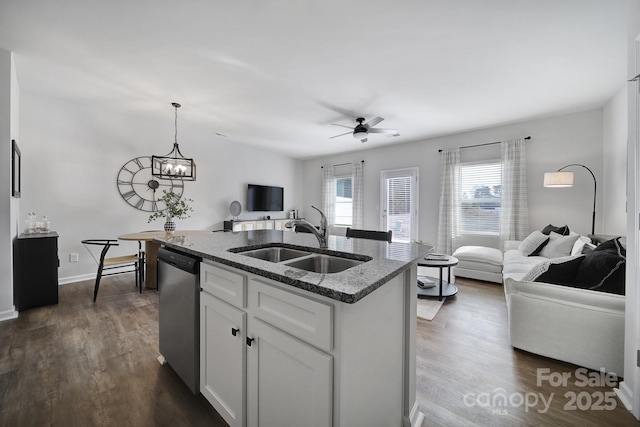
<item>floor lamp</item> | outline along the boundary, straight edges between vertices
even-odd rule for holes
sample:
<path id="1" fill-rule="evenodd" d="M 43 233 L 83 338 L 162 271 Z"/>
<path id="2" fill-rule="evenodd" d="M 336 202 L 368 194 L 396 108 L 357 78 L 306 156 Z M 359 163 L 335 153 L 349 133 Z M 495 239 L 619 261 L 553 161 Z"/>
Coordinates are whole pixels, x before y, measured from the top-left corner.
<path id="1" fill-rule="evenodd" d="M 563 167 L 554 172 L 546 172 L 544 175 L 544 187 L 554 188 L 573 187 L 574 172 L 566 172 L 562 170 L 572 166 L 579 166 L 586 169 L 590 173 L 593 178 L 594 182 L 593 211 L 592 216 L 592 226 L 591 235 L 595 234 L 596 201 L 596 194 L 597 184 L 595 176 L 591 170 L 587 166 L 580 164 L 570 164 Z"/>

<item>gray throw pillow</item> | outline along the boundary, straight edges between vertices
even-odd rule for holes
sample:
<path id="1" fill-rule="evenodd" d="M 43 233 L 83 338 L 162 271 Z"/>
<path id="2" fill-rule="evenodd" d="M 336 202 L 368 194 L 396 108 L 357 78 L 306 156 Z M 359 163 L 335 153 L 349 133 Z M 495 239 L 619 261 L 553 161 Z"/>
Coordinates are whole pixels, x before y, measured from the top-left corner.
<path id="1" fill-rule="evenodd" d="M 537 230 L 528 235 L 519 245 L 517 249 L 521 252 L 526 256 L 532 255 L 540 251 L 541 247 L 549 240 L 549 236 L 545 235 L 541 231 Z"/>
<path id="2" fill-rule="evenodd" d="M 540 255 L 547 258 L 556 258 L 570 256 L 574 243 L 580 236 L 576 234 L 567 236 L 564 236 L 554 232 L 550 232 L 548 243 L 541 249 Z"/>

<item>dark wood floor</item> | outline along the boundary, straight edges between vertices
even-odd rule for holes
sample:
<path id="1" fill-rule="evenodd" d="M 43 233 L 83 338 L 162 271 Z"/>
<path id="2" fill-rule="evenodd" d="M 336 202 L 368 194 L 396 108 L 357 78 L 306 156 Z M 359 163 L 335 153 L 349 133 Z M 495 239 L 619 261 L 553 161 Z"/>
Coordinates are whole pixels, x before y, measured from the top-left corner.
<path id="1" fill-rule="evenodd" d="M 538 356 L 511 348 L 508 341 L 507 314 L 502 285 L 458 278 L 455 283 L 460 289 L 458 295 L 447 300 L 432 322 L 418 319 L 417 369 L 417 395 L 422 411 L 426 416 L 424 426 L 636 426 L 640 424 L 612 393 L 612 387 L 594 387 L 582 386 L 581 376 L 576 379 L 577 366 Z M 544 380 L 540 388 L 537 384 L 537 368 L 547 368 L 552 375 L 572 374 L 565 387 L 551 386 Z M 506 406 L 492 405 L 488 399 L 506 395 L 508 400 Z M 521 404 L 523 399 L 529 399 L 529 408 Z M 551 403 L 546 411 L 542 398 Z M 571 401 L 573 395 L 578 399 Z M 612 410 L 603 409 L 614 406 Z M 598 375 L 591 371 L 590 375 Z"/>
<path id="2" fill-rule="evenodd" d="M 18 319 L 0 322 L 0 426 L 227 426 L 201 395 L 194 396 L 169 366 L 160 366 L 156 359 L 158 355 L 158 300 L 156 291 L 136 292 L 132 275 L 121 275 L 103 278 L 96 305 L 92 301 L 93 282 L 81 282 L 59 287 L 59 304 L 21 312 Z"/>
<path id="3" fill-rule="evenodd" d="M 17 319 L 0 322 L 0 426 L 226 426 L 201 395 L 194 396 L 169 367 L 158 365 L 158 300 L 156 291 L 135 292 L 132 276 L 121 275 L 104 278 L 96 304 L 92 303 L 92 281 L 60 286 L 58 305 L 23 311 Z M 447 300 L 433 321 L 418 320 L 417 396 L 426 420 L 423 426 L 621 426 L 640 425 L 615 397 L 615 410 L 564 410 L 566 392 L 584 392 L 595 400 L 596 394 L 612 391 L 607 387 L 540 387 L 536 386 L 536 368 L 549 368 L 550 372 L 573 373 L 577 367 L 512 349 L 508 343 L 506 309 L 501 285 L 458 279 L 459 295 Z M 519 404 L 519 396 L 526 397 L 533 393 L 542 394 L 547 401 L 553 395 L 550 409 L 543 414 L 543 403 L 527 410 Z M 482 396 L 494 396 L 501 392 L 514 402 L 498 409 L 486 406 Z"/>

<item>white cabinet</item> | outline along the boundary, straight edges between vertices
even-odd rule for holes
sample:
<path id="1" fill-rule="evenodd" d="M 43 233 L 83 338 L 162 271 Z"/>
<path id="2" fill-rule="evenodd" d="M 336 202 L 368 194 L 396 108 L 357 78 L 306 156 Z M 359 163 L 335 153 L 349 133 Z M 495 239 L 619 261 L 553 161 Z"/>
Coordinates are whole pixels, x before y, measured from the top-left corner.
<path id="1" fill-rule="evenodd" d="M 254 229 L 257 230 L 274 229 L 274 221 L 272 220 L 263 220 L 261 221 L 254 221 Z"/>
<path id="2" fill-rule="evenodd" d="M 291 231 L 291 229 L 286 228 L 285 225 L 290 219 L 272 219 L 270 220 L 253 220 L 231 221 L 224 221 L 224 229 L 228 231 L 232 231 L 236 232 L 240 231 L 263 230 L 270 230 Z"/>
<path id="3" fill-rule="evenodd" d="M 332 426 L 332 397 L 333 357 L 304 343 L 254 317 L 249 326 L 249 336 L 253 338 L 251 346 L 247 348 L 248 354 L 248 376 L 247 421 L 249 426 L 271 427 L 294 426 L 327 427 Z"/>
<path id="4" fill-rule="evenodd" d="M 286 231 L 292 231 L 292 228 L 286 228 L 285 226 L 287 222 L 292 221 L 289 219 L 278 219 L 274 220 L 274 226 L 275 230 Z"/>
<path id="5" fill-rule="evenodd" d="M 333 377 L 333 356 L 320 350 L 301 340 L 320 342 L 325 349 L 331 346 L 332 307 L 273 287 L 260 280 L 248 280 L 246 274 L 233 269 L 204 262 L 201 266 L 201 392 L 231 427 L 240 426 L 272 427 L 306 425 L 319 427 L 332 425 Z M 245 305 L 246 293 L 252 296 Z M 268 323 L 269 319 L 282 330 Z"/>
<path id="6" fill-rule="evenodd" d="M 344 427 L 357 426 L 416 426 L 420 425 L 419 408 L 415 396 L 416 267 L 406 270 L 354 304 L 349 304 L 283 284 L 266 278 L 205 259 L 201 268 L 201 392 L 231 426 L 253 427 L 322 426 Z"/>
<path id="7" fill-rule="evenodd" d="M 245 221 L 247 222 L 242 222 L 238 224 L 238 226 L 239 230 L 236 230 L 235 227 L 236 229 L 235 225 L 234 227 L 234 231 L 246 231 L 254 230 L 255 228 L 255 223 L 251 221 Z"/>
<path id="8" fill-rule="evenodd" d="M 246 391 L 246 358 L 245 345 L 246 313 L 205 292 L 201 292 L 200 304 L 201 322 L 200 332 L 201 336 L 201 376 L 200 380 L 201 392 L 231 427 L 245 426 L 245 419 L 244 402 Z"/>

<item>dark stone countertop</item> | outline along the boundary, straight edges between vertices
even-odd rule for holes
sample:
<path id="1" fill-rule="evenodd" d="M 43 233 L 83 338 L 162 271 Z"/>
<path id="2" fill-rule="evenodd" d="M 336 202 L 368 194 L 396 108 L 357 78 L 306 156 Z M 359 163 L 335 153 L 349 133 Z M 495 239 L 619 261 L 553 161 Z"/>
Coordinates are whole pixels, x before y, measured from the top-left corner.
<path id="1" fill-rule="evenodd" d="M 407 243 L 390 243 L 364 239 L 347 238 L 340 236 L 329 236 L 327 250 L 319 249 L 318 241 L 312 234 L 270 230 L 257 230 L 240 232 L 217 232 L 160 238 L 154 240 L 168 247 L 211 260 L 314 293 L 347 303 L 354 303 L 411 267 L 432 250 L 432 246 Z M 229 251 L 229 249 L 244 247 L 248 249 L 258 248 L 273 244 L 291 248 L 305 247 L 309 251 L 330 254 L 337 252 L 346 257 L 364 255 L 373 259 L 338 273 L 322 274 L 303 270 L 272 262 L 254 258 Z"/>

